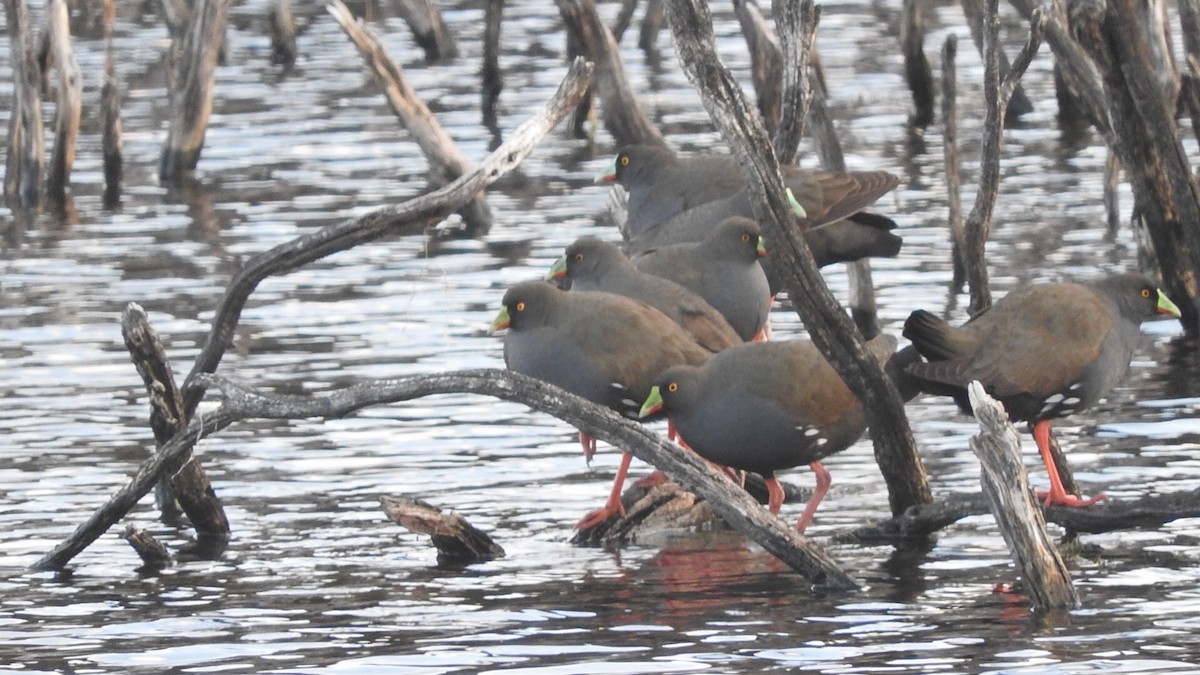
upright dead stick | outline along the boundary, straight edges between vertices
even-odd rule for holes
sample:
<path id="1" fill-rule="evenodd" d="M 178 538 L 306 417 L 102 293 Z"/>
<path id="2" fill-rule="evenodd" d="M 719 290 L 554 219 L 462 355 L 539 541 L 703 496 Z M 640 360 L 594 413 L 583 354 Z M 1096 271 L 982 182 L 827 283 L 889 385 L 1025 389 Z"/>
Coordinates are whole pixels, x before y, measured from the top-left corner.
<path id="1" fill-rule="evenodd" d="M 41 70 L 32 48 L 32 40 L 27 9 L 24 0 L 4 0 L 9 39 L 10 61 L 14 79 L 14 93 L 9 121 L 6 167 L 4 186 L 5 198 L 12 209 L 34 207 L 40 202 L 44 167 L 44 145 L 40 90 Z"/>
<path id="2" fill-rule="evenodd" d="M 358 49 L 382 88 L 389 104 L 411 136 L 421 149 L 429 165 L 430 182 L 436 187 L 444 186 L 470 170 L 470 163 L 459 151 L 452 138 L 437 121 L 433 114 L 405 80 L 401 69 L 388 55 L 379 40 L 357 20 L 341 0 L 332 0 L 326 7 Z M 459 212 L 470 234 L 486 233 L 491 226 L 492 216 L 482 193 L 478 193 Z"/>
<path id="3" fill-rule="evenodd" d="M 1041 509 L 1036 503 L 1021 459 L 1019 435 L 1009 422 L 1003 406 L 989 396 L 979 382 L 971 382 L 968 391 L 972 407 L 982 431 L 970 440 L 971 447 L 980 460 L 982 467 L 982 486 L 994 516 L 1037 610 L 1078 608 L 1079 602 L 1064 562 L 1050 538 Z"/>
<path id="4" fill-rule="evenodd" d="M 57 74 L 57 105 L 55 121 L 55 141 L 46 183 L 48 196 L 60 204 L 65 198 L 75 157 L 81 119 L 83 82 L 71 44 L 67 5 L 63 0 L 50 0 L 46 6 L 48 29 L 54 67 Z"/>
<path id="5" fill-rule="evenodd" d="M 771 143 L 738 84 L 717 57 L 708 6 L 697 0 L 667 0 L 667 14 L 679 59 L 688 77 L 699 90 L 704 105 L 745 172 L 755 214 L 762 225 L 769 249 L 780 258 L 785 288 L 815 343 L 863 404 L 869 417 L 878 463 L 888 485 L 892 513 L 899 513 L 911 506 L 930 501 L 929 487 L 896 386 L 865 350 L 855 327 L 828 289 L 806 244 L 787 227 L 792 215 L 785 200 L 782 180 Z"/>

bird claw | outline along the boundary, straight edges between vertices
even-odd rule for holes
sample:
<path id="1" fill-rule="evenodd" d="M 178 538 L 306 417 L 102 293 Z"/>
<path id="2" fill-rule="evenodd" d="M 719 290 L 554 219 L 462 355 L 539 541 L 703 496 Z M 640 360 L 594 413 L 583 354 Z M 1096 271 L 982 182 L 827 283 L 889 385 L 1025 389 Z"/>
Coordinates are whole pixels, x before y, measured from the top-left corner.
<path id="1" fill-rule="evenodd" d="M 1066 494 L 1056 494 L 1052 491 L 1039 491 L 1036 492 L 1037 498 L 1042 501 L 1044 507 L 1056 506 L 1054 505 L 1075 508 L 1079 508 L 1091 506 L 1105 498 L 1105 494 L 1099 494 L 1092 497 L 1084 497 Z"/>
<path id="2" fill-rule="evenodd" d="M 586 515 L 575 525 L 575 529 L 581 531 L 587 531 L 603 524 L 614 517 L 624 516 L 625 512 L 623 506 L 618 503 L 615 507 L 608 505 L 590 512 Z"/>

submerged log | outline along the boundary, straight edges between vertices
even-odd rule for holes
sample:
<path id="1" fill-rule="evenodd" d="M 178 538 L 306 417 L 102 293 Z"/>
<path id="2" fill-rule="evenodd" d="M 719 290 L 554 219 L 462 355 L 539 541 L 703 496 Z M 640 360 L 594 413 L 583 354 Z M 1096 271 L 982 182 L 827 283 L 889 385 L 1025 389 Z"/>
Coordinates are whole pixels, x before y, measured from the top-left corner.
<path id="1" fill-rule="evenodd" d="M 268 19 L 268 29 L 271 45 L 271 63 L 283 66 L 285 72 L 290 72 L 294 66 L 297 54 L 296 33 L 296 24 L 291 5 L 291 0 L 276 0 L 269 10 Z"/>
<path id="2" fill-rule="evenodd" d="M 989 396 L 979 382 L 971 382 L 968 391 L 973 411 L 982 431 L 970 440 L 971 448 L 981 462 L 983 491 L 995 519 L 1012 555 L 1019 574 L 1023 578 L 1036 610 L 1069 609 L 1079 607 L 1079 601 L 1062 558 L 1050 539 L 1042 513 L 1037 504 L 1021 460 L 1019 436 L 1008 420 L 1006 412 L 1001 404 Z"/>
<path id="3" fill-rule="evenodd" d="M 438 9 L 428 0 L 396 0 L 396 7 L 401 17 L 408 25 L 418 46 L 424 50 L 426 63 L 430 64 L 455 59 L 458 54 L 458 48 Z"/>
<path id="4" fill-rule="evenodd" d="M 65 0 L 50 0 L 46 8 L 47 30 L 53 65 L 57 75 L 57 101 L 55 123 L 55 142 L 48 171 L 46 186 L 48 195 L 55 203 L 62 203 L 65 199 L 75 156 L 82 111 L 82 78 L 71 44 L 68 11 Z"/>
<path id="5" fill-rule="evenodd" d="M 196 0 L 179 39 L 172 40 L 168 98 L 169 112 L 167 138 L 160 157 L 159 179 L 168 182 L 176 182 L 195 169 L 198 164 L 212 108 L 215 73 L 224 40 L 225 22 L 233 0 Z"/>
<path id="6" fill-rule="evenodd" d="M 141 559 L 145 569 L 159 569 L 171 565 L 174 560 L 168 548 L 147 531 L 136 527 L 132 524 L 128 524 L 122 534 L 122 538 L 127 541 Z"/>
<path id="7" fill-rule="evenodd" d="M 475 194 L 516 167 L 527 156 L 542 137 L 561 122 L 591 80 L 591 64 L 578 60 L 572 65 L 556 93 L 540 112 L 516 130 L 506 143 L 492 153 L 471 172 L 442 189 L 303 236 L 251 258 L 230 283 L 216 311 L 212 326 L 183 388 L 184 400 L 183 411 L 188 424 L 143 465 L 131 481 L 76 529 L 74 533 L 35 563 L 36 569 L 61 569 L 132 509 L 140 499 L 152 489 L 161 476 L 177 472 L 196 441 L 242 418 L 224 409 L 195 416 L 196 407 L 206 391 L 207 376 L 216 369 L 229 346 L 248 297 L 262 280 L 274 273 L 285 273 L 331 254 L 392 234 L 416 234 L 457 210 Z"/>
<path id="8" fill-rule="evenodd" d="M 136 303 L 129 303 L 122 315 L 122 334 L 127 348 L 150 397 L 150 425 L 159 448 L 184 427 L 183 398 L 175 383 L 174 376 L 161 341 L 150 325 L 145 311 Z M 177 520 L 176 501 L 190 520 L 203 547 L 208 550 L 219 550 L 229 538 L 230 526 L 223 508 L 201 464 L 194 457 L 184 456 L 178 472 L 165 477 L 170 486 L 159 485 L 159 506 L 166 522 Z"/>
<path id="9" fill-rule="evenodd" d="M 104 29 L 105 55 L 104 81 L 101 94 L 101 103 L 103 123 L 102 146 L 105 185 L 103 201 L 106 207 L 113 207 L 119 204 L 123 174 L 122 141 L 122 130 L 120 113 L 119 82 L 115 70 L 112 49 L 112 27 L 115 11 L 114 0 L 104 0 Z"/>
<path id="10" fill-rule="evenodd" d="M 439 552 L 438 564 L 457 565 L 488 561 L 505 556 L 505 551 L 484 532 L 473 526 L 463 517 L 456 513 L 444 513 L 436 507 L 419 499 L 383 496 L 380 500 L 381 506 L 390 520 L 414 532 L 430 535 L 432 542 Z"/>
<path id="11" fill-rule="evenodd" d="M 429 165 L 430 182 L 435 187 L 442 187 L 470 171 L 470 163 L 460 152 L 451 137 L 437 121 L 433 114 L 403 77 L 403 71 L 388 55 L 379 40 L 358 21 L 341 0 L 332 0 L 326 7 L 358 49 L 380 85 L 390 106 L 421 149 Z M 470 236 L 487 233 L 492 223 L 492 215 L 482 193 L 474 196 L 459 212 Z"/>
<path id="12" fill-rule="evenodd" d="M 44 145 L 40 89 L 41 71 L 34 53 L 27 9 L 24 0 L 5 0 L 4 4 L 9 35 L 10 62 L 14 78 L 14 91 L 9 121 L 4 190 L 6 200 L 12 210 L 36 207 L 41 201 L 44 161 Z"/>
<path id="13" fill-rule="evenodd" d="M 860 335 L 826 285 L 806 244 L 786 227 L 793 216 L 785 200 L 782 179 L 771 143 L 757 120 L 740 87 L 716 55 L 711 19 L 706 5 L 695 0 L 667 0 L 667 13 L 679 59 L 688 77 L 698 89 L 707 110 L 745 172 L 755 214 L 762 225 L 768 248 L 780 256 L 785 289 L 812 339 L 863 404 L 872 430 L 877 460 L 889 488 L 889 499 L 893 514 L 930 500 L 929 486 L 896 386 L 864 349 Z"/>

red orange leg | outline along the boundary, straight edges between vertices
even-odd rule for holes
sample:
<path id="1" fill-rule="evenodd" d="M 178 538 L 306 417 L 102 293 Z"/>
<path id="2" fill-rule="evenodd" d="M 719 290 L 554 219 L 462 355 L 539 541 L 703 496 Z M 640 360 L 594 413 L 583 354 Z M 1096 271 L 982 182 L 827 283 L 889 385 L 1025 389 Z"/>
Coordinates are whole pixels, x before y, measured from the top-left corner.
<path id="1" fill-rule="evenodd" d="M 1044 499 L 1045 506 L 1058 505 L 1073 507 L 1084 507 L 1089 506 L 1104 498 L 1103 494 L 1088 498 L 1084 498 L 1066 493 L 1050 450 L 1050 420 L 1042 420 L 1033 425 L 1033 436 L 1049 475 L 1049 479 L 1051 488 L 1049 492 L 1038 492 L 1038 499 Z"/>
<path id="2" fill-rule="evenodd" d="M 632 454 L 624 451 L 622 458 L 610 495 L 604 507 L 591 512 L 584 516 L 576 525 L 576 529 L 585 530 L 599 525 L 615 515 L 624 515 L 624 510 L 621 501 L 622 488 L 632 459 Z"/>
<path id="3" fill-rule="evenodd" d="M 807 527 L 811 522 L 820 503 L 826 495 L 831 484 L 831 477 L 828 471 L 818 462 L 814 462 L 809 465 L 816 475 L 816 487 L 803 512 L 797 523 L 796 528 L 799 533 L 804 533 Z"/>
<path id="4" fill-rule="evenodd" d="M 785 497 L 784 490 L 777 480 L 773 477 L 764 477 L 764 481 L 768 492 L 768 504 L 769 512 L 777 515 L 780 511 Z"/>

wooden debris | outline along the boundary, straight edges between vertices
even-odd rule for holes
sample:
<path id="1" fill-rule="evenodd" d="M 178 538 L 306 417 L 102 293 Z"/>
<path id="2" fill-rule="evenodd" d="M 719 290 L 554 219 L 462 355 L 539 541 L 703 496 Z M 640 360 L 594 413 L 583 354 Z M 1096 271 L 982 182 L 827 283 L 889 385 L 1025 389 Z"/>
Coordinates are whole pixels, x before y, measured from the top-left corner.
<path id="1" fill-rule="evenodd" d="M 953 33 L 947 36 L 942 49 L 942 108 L 944 170 L 947 182 L 948 209 L 947 218 L 951 235 L 953 272 L 951 284 L 951 297 L 960 293 L 967 279 L 966 245 L 966 235 L 961 196 L 961 163 L 958 150 L 957 113 L 957 38 Z"/>
<path id="2" fill-rule="evenodd" d="M 458 54 L 457 46 L 438 9 L 428 0 L 397 0 L 395 6 L 402 18 L 408 25 L 418 46 L 424 50 L 426 63 L 431 64 L 454 59 Z"/>
<path id="3" fill-rule="evenodd" d="M 184 427 L 183 398 L 175 384 L 173 373 L 158 335 L 149 324 L 145 311 L 135 303 L 129 303 L 122 315 L 122 333 L 126 346 L 150 396 L 150 426 L 160 447 Z M 208 548 L 222 548 L 211 544 L 228 541 L 230 526 L 223 508 L 198 460 L 189 455 L 182 458 L 180 469 L 160 482 L 158 502 L 165 522 L 174 522 L 177 518 L 176 500 L 196 530 L 198 539 L 207 540 Z"/>
<path id="4" fill-rule="evenodd" d="M 909 119 L 909 125 L 917 129 L 924 129 L 934 121 L 935 94 L 932 70 L 923 50 L 925 29 L 924 8 L 928 0 L 903 0 L 900 29 L 900 40 L 904 56 L 905 78 L 914 99 L 914 110 Z"/>
<path id="5" fill-rule="evenodd" d="M 104 81 L 101 93 L 101 105 L 103 122 L 102 147 L 105 182 L 103 202 L 105 206 L 111 208 L 117 205 L 120 200 L 123 173 L 122 142 L 122 130 L 120 112 L 119 83 L 115 70 L 112 48 L 112 30 L 115 11 L 115 0 L 104 0 L 103 26 L 105 47 Z"/>
<path id="6" fill-rule="evenodd" d="M 28 14 L 24 0 L 6 0 L 4 4 L 9 35 L 10 64 L 14 76 L 12 106 L 9 121 L 4 188 L 5 199 L 13 210 L 36 207 L 41 201 L 44 161 L 44 143 L 41 113 L 41 69 L 34 54 Z"/>
<path id="7" fill-rule="evenodd" d="M 294 66 L 297 55 L 296 30 L 295 20 L 291 5 L 291 0 L 276 0 L 269 10 L 268 19 L 268 30 L 271 46 L 271 63 L 283 66 L 285 72 L 290 72 Z"/>
<path id="8" fill-rule="evenodd" d="M 437 121 L 433 114 L 404 78 L 402 69 L 389 57 L 380 41 L 356 19 L 341 0 L 332 0 L 326 7 L 357 48 L 382 88 L 389 104 L 411 136 L 421 149 L 428 163 L 430 183 L 435 187 L 442 187 L 470 171 L 470 163 L 460 152 L 450 135 Z M 473 196 L 459 212 L 469 234 L 473 236 L 488 232 L 492 223 L 492 214 L 481 192 Z"/>
<path id="9" fill-rule="evenodd" d="M 130 523 L 126 527 L 121 536 L 129 543 L 141 559 L 146 569 L 159 569 L 171 565 L 174 561 L 170 551 L 149 532 Z"/>
<path id="10" fill-rule="evenodd" d="M 384 496 L 379 498 L 383 509 L 390 520 L 412 531 L 429 535 L 438 551 L 439 564 L 466 564 L 491 560 L 505 555 L 504 550 L 485 533 L 472 525 L 460 515 L 455 513 L 445 513 L 429 503 L 413 498 Z"/>
<path id="11" fill-rule="evenodd" d="M 1037 504 L 1021 459 L 1019 435 L 1009 422 L 1003 406 L 988 395 L 978 381 L 969 384 L 968 393 L 975 416 L 981 427 L 981 433 L 971 438 L 970 445 L 981 462 L 983 491 L 1036 610 L 1068 609 L 1078 607 L 1079 602 L 1064 562 L 1050 539 L 1042 512 Z"/>
<path id="12" fill-rule="evenodd" d="M 483 41 L 483 56 L 481 98 L 483 124 L 493 135 L 492 149 L 502 141 L 496 109 L 500 94 L 503 88 L 503 74 L 499 65 L 500 38 L 504 4 L 504 0 L 485 0 L 485 21 Z"/>
<path id="13" fill-rule="evenodd" d="M 48 170 L 46 185 L 47 193 L 51 200 L 60 204 L 65 200 L 75 156 L 82 111 L 82 78 L 71 44 L 68 11 L 65 0 L 49 0 L 46 7 L 47 30 L 54 68 L 57 74 L 57 101 L 55 123 L 55 142 Z"/>
<path id="14" fill-rule="evenodd" d="M 779 125 L 782 105 L 781 92 L 784 64 L 780 41 L 755 0 L 734 0 L 734 10 L 747 44 L 751 59 L 751 74 L 762 122 L 768 133 L 774 133 Z"/>
<path id="15" fill-rule="evenodd" d="M 974 2 L 968 2 L 961 5 L 972 38 L 980 55 L 986 58 L 985 50 L 989 48 L 989 44 L 984 35 L 984 25 L 990 19 L 982 10 L 982 4 Z M 1003 120 L 1004 126 L 1010 126 L 1016 122 L 1020 116 L 1033 111 L 1033 105 L 1018 82 L 1016 82 L 1011 95 L 1011 99 L 1006 106 Z M 999 77 L 1005 78 L 1011 70 L 1007 55 L 1000 46 L 995 45 Z"/>

